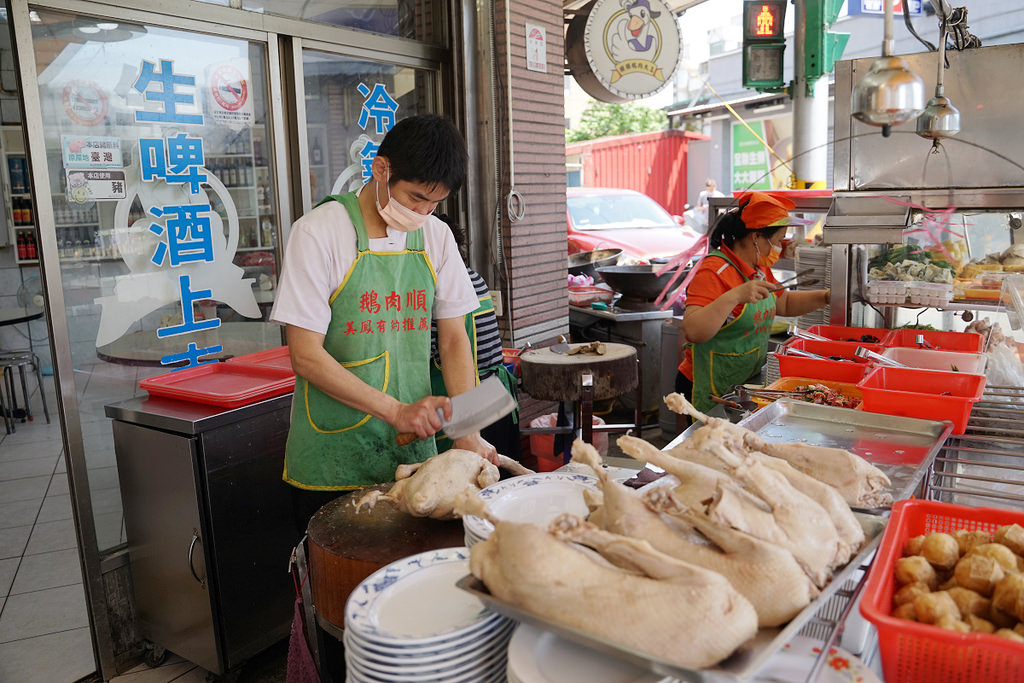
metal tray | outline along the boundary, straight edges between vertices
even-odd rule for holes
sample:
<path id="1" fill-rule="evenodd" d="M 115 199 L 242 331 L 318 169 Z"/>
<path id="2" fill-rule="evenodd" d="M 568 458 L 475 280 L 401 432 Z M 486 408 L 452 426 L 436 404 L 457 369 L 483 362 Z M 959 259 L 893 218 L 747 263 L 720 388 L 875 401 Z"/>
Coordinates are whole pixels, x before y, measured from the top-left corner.
<path id="1" fill-rule="evenodd" d="M 885 473 L 893 483 L 890 492 L 894 500 L 908 499 L 921 482 L 954 427 L 950 422 L 893 416 L 844 408 L 839 408 L 783 398 L 749 415 L 738 423 L 770 442 L 796 442 L 811 445 L 846 449 L 862 457 Z M 695 424 L 688 428 L 662 450 L 668 450 L 684 442 L 701 425 Z"/>
<path id="2" fill-rule="evenodd" d="M 505 616 L 551 632 L 579 644 L 619 658 L 658 674 L 696 683 L 718 683 L 735 680 L 745 681 L 753 678 L 762 667 L 814 617 L 817 612 L 872 556 L 880 541 L 887 517 L 861 513 L 855 513 L 863 528 L 867 539 L 864 547 L 846 566 L 834 574 L 832 580 L 812 602 L 783 627 L 763 628 L 749 641 L 716 667 L 701 670 L 687 669 L 604 638 L 574 628 L 552 623 L 493 596 L 482 582 L 472 575 L 466 575 L 455 584 L 479 598 L 488 608 Z"/>

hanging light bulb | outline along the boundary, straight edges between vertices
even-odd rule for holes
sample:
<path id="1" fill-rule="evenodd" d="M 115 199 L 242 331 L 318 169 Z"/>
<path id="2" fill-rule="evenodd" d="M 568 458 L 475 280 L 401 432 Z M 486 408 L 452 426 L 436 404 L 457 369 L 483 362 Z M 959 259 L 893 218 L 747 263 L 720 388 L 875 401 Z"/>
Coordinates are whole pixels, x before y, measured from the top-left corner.
<path id="1" fill-rule="evenodd" d="M 938 53 L 938 73 L 936 83 L 935 95 L 929 102 L 917 120 L 917 134 L 921 137 L 938 141 L 955 135 L 960 132 L 960 112 L 944 94 L 944 81 L 946 34 L 946 20 L 944 14 L 940 26 L 940 33 Z"/>
<path id="2" fill-rule="evenodd" d="M 868 71 L 853 90 L 851 111 L 854 118 L 870 125 L 881 126 L 883 136 L 888 137 L 891 126 L 906 122 L 918 116 L 924 108 L 924 81 L 911 71 L 903 59 L 892 55 L 894 50 L 893 27 L 893 0 L 885 0 L 885 15 L 882 57 L 874 61 Z"/>

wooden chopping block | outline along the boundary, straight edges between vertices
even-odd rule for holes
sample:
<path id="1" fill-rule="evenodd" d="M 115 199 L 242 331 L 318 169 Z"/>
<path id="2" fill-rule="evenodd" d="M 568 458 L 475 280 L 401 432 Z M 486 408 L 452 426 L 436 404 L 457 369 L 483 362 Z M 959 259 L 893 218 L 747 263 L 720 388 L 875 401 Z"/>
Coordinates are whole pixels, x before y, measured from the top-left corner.
<path id="1" fill-rule="evenodd" d="M 353 503 L 371 489 L 389 490 L 393 483 L 388 483 L 344 494 L 325 505 L 312 516 L 308 526 L 310 584 L 313 604 L 319 614 L 333 625 L 343 629 L 345 606 L 350 594 L 360 583 L 375 571 L 403 557 L 438 548 L 459 547 L 466 545 L 462 520 L 441 521 L 427 518 L 418 518 L 399 511 L 387 501 L 378 501 L 371 512 L 364 509 L 357 513 Z"/>
<path id="2" fill-rule="evenodd" d="M 582 399 L 581 376 L 588 373 L 593 375 L 593 399 L 600 400 L 611 398 L 634 390 L 637 385 L 637 354 L 635 348 L 626 344 L 604 343 L 604 354 L 587 352 L 572 354 L 561 354 L 553 352 L 549 348 L 531 349 L 521 354 L 520 361 L 523 390 L 533 398 L 552 401 L 578 401 Z M 579 347 L 587 345 L 575 344 L 569 348 Z"/>

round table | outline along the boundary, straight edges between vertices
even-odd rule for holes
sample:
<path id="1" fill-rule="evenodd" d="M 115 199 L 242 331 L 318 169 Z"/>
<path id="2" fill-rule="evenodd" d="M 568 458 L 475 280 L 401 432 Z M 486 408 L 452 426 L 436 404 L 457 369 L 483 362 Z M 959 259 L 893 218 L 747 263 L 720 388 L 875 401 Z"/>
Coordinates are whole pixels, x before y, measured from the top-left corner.
<path id="1" fill-rule="evenodd" d="M 4 307 L 0 309 L 0 326 L 10 325 L 42 318 L 44 312 L 42 308 L 36 307 Z"/>
<path id="2" fill-rule="evenodd" d="M 159 338 L 155 330 L 139 331 L 127 334 L 110 343 L 96 348 L 97 356 L 102 360 L 127 365 L 160 366 L 162 357 L 185 351 L 190 343 L 194 343 L 200 349 L 218 345 L 224 346 L 220 353 L 204 355 L 201 360 L 225 360 L 233 357 L 277 347 L 282 345 L 282 327 L 276 323 L 257 322 L 224 322 L 217 328 L 176 336 Z"/>

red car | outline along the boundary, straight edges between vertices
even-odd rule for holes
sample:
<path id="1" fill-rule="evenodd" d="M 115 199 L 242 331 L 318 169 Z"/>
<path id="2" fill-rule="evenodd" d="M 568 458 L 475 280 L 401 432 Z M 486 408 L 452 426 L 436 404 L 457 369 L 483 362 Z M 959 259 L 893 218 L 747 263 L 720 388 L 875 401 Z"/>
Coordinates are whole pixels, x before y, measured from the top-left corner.
<path id="1" fill-rule="evenodd" d="M 664 259 L 675 255 L 696 243 L 702 235 L 683 223 L 683 217 L 670 215 L 653 199 L 636 191 L 625 189 L 569 187 L 567 196 L 568 254 L 580 252 L 619 247 L 624 253 L 619 263 L 649 263 L 651 259 Z"/>

